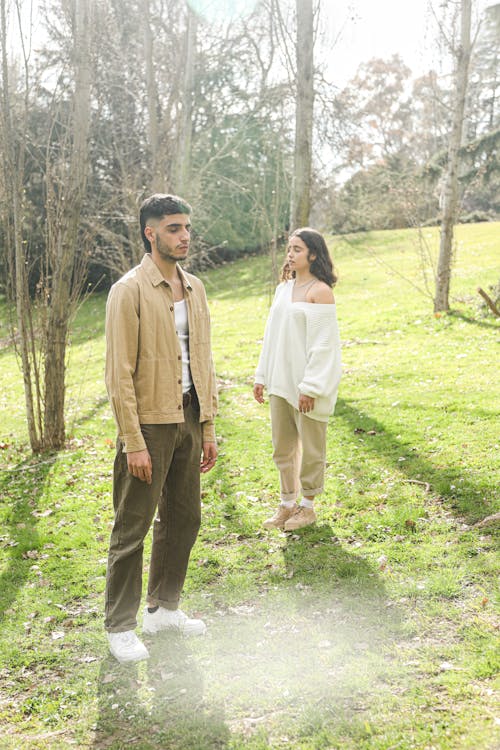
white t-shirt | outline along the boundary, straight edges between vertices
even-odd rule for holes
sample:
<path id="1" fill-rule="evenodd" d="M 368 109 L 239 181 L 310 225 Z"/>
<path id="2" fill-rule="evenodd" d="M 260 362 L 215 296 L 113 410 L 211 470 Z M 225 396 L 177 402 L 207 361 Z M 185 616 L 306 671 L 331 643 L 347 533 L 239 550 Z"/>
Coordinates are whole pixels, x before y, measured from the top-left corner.
<path id="1" fill-rule="evenodd" d="M 178 302 L 174 302 L 174 311 L 176 330 L 178 336 L 181 349 L 182 359 L 182 388 L 184 393 L 190 390 L 193 384 L 190 369 L 189 346 L 189 331 L 188 316 L 186 300 L 184 299 Z"/>

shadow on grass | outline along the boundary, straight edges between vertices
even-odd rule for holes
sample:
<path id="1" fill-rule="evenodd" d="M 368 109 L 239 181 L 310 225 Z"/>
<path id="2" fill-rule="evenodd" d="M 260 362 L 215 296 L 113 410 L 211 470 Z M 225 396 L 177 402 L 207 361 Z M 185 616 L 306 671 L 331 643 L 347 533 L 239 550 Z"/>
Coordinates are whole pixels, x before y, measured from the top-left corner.
<path id="1" fill-rule="evenodd" d="M 316 722 L 327 733 L 337 729 L 339 704 L 349 719 L 355 720 L 360 693 L 365 705 L 382 690 L 388 690 L 393 672 L 392 655 L 400 633 L 389 620 L 394 614 L 359 596 L 348 598 L 339 591 L 325 593 L 324 586 L 298 588 L 290 581 L 251 602 L 210 611 L 208 635 L 195 643 L 167 635 L 146 639 L 151 659 L 136 666 L 121 666 L 109 657 L 101 663 L 98 688 L 98 710 L 93 747 L 100 749 L 121 750 L 130 745 L 137 749 L 204 750 L 281 747 L 280 736 L 299 733 L 304 720 L 320 705 L 329 709 Z"/>
<path id="2" fill-rule="evenodd" d="M 363 450 L 382 457 L 386 465 L 396 469 L 410 481 L 418 477 L 429 484 L 433 493 L 437 494 L 448 503 L 451 509 L 468 523 L 472 523 L 492 513 L 492 505 L 483 498 L 487 496 L 494 497 L 498 488 L 489 485 L 486 481 L 477 483 L 464 478 L 463 466 L 459 465 L 440 467 L 433 464 L 429 458 L 417 452 L 410 452 L 404 443 L 397 439 L 395 434 L 383 424 L 366 413 L 349 405 L 345 400 L 339 399 L 335 416 L 345 421 L 355 431 L 359 431 L 362 424 L 361 436 L 366 437 L 363 443 Z M 373 435 L 367 436 L 368 431 L 375 431 Z M 405 441 L 412 440 L 412 436 L 408 435 Z M 400 462 L 401 456 L 406 459 Z"/>
<path id="3" fill-rule="evenodd" d="M 171 750 L 219 750 L 227 746 L 230 733 L 224 721 L 223 709 L 205 706 L 203 676 L 182 639 L 171 635 L 163 635 L 146 642 L 150 653 L 150 659 L 138 665 L 120 665 L 110 656 L 101 663 L 98 681 L 98 715 L 95 730 L 94 747 L 99 749 L 122 750 L 130 745 L 139 750 L 167 748 Z"/>
<path id="4" fill-rule="evenodd" d="M 457 319 L 483 328 L 495 329 L 499 329 L 498 321 L 492 320 L 491 321 L 467 315 L 461 312 L 455 310 L 451 310 L 448 314 L 451 318 Z"/>
<path id="5" fill-rule="evenodd" d="M 0 484 L 0 500 L 1 533 L 4 550 L 5 560 L 0 578 L 0 625 L 8 615 L 6 613 L 16 599 L 19 591 L 25 584 L 35 560 L 23 557 L 23 553 L 39 549 L 39 537 L 37 529 L 37 512 L 38 502 L 45 490 L 51 469 L 57 458 L 57 454 L 46 454 L 40 456 L 32 457 L 3 472 L 4 476 Z"/>
<path id="6" fill-rule="evenodd" d="M 370 622 L 369 631 L 375 639 L 382 633 L 385 642 L 388 631 L 398 631 L 401 620 L 396 608 L 388 608 L 388 599 L 384 583 L 376 570 L 363 556 L 343 547 L 334 535 L 332 527 L 328 524 L 316 524 L 288 534 L 283 551 L 287 578 L 296 590 L 311 601 L 313 607 L 328 611 L 329 602 L 336 602 L 347 616 L 352 628 L 356 628 L 360 622 L 366 620 Z M 333 613 L 333 620 L 338 619 L 338 613 Z"/>
<path id="7" fill-rule="evenodd" d="M 109 400 L 107 395 L 100 395 L 95 401 L 93 405 L 84 412 L 77 415 L 78 416 L 69 414 L 68 418 L 67 429 L 68 434 L 74 431 L 75 427 L 84 425 L 87 422 L 95 418 L 99 412 L 109 405 Z"/>
<path id="8" fill-rule="evenodd" d="M 313 525 L 288 534 L 283 553 L 288 576 L 305 584 L 321 588 L 326 591 L 330 589 L 337 591 L 341 587 L 374 597 L 384 598 L 385 593 L 384 584 L 368 561 L 359 555 L 342 547 L 330 525 L 325 523 Z"/>
<path id="9" fill-rule="evenodd" d="M 209 631 L 204 638 L 187 641 L 170 633 L 144 639 L 150 653 L 149 661 L 133 666 L 120 666 L 112 657 L 102 661 L 98 681 L 98 708 L 93 747 L 102 750 L 121 750 L 129 745 L 140 750 L 212 750 L 279 747 L 281 735 L 297 734 L 308 716 L 320 704 L 329 708 L 317 721 L 323 732 L 337 731 L 339 704 L 350 722 L 356 720 L 360 692 L 365 703 L 390 686 L 393 673 L 392 654 L 403 636 L 398 605 L 389 607 L 382 580 L 361 555 L 344 550 L 333 537 L 332 527 L 326 524 L 283 537 L 283 550 L 289 575 L 267 580 L 263 589 L 251 599 L 225 605 L 223 595 L 212 598 L 205 611 Z"/>

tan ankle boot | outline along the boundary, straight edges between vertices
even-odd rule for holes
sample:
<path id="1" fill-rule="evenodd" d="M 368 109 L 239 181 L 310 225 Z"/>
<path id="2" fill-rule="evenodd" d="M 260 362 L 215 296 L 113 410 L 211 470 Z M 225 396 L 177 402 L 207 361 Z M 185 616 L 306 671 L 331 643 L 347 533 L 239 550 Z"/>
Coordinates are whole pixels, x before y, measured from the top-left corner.
<path id="1" fill-rule="evenodd" d="M 263 523 L 263 527 L 267 529 L 277 528 L 281 529 L 284 528 L 285 523 L 296 511 L 298 506 L 295 505 L 290 508 L 280 504 L 275 512 L 273 516 L 267 519 Z"/>
<path id="2" fill-rule="evenodd" d="M 313 508 L 309 508 L 302 506 L 297 506 L 295 511 L 284 524 L 284 531 L 293 531 L 312 524 L 316 522 L 317 518 Z"/>

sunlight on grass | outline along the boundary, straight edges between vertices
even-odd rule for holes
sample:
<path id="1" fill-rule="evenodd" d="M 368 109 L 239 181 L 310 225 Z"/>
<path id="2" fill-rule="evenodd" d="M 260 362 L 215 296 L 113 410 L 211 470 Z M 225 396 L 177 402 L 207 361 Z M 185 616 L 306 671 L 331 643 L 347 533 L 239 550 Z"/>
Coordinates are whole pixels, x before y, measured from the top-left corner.
<path id="1" fill-rule="evenodd" d="M 480 305 L 476 289 L 499 280 L 498 224 L 459 226 L 451 314 L 435 318 L 430 300 L 414 288 L 423 284 L 416 231 L 406 230 L 331 238 L 331 245 L 340 274 L 336 295 L 343 347 L 344 372 L 336 412 L 329 424 L 325 494 L 318 501 L 318 524 L 295 534 L 263 531 L 261 524 L 278 502 L 278 476 L 272 463 L 269 412 L 252 399 L 252 380 L 272 293 L 268 258 L 251 257 L 204 273 L 213 324 L 214 355 L 220 390 L 218 467 L 203 480 L 203 525 L 192 555 L 182 607 L 208 621 L 208 637 L 191 642 L 168 635 L 147 639 L 151 661 L 125 669 L 108 656 L 102 621 L 107 546 L 112 516 L 111 477 L 115 431 L 104 388 L 104 295 L 93 296 L 80 308 L 72 334 L 68 363 L 67 448 L 58 454 L 32 458 L 27 448 L 22 383 L 11 348 L 0 350 L 2 423 L 0 531 L 0 662 L 2 749 L 87 747 L 186 750 L 266 750 L 270 748 L 377 750 L 421 748 L 489 750 L 496 746 L 495 681 L 498 671 L 498 564 L 496 526 L 476 527 L 476 522 L 498 511 L 499 464 L 498 405 L 500 401 L 497 360 L 498 324 Z M 436 252 L 437 230 L 424 229 L 424 239 Z M 1 341 L 9 341 L 5 324 Z"/>

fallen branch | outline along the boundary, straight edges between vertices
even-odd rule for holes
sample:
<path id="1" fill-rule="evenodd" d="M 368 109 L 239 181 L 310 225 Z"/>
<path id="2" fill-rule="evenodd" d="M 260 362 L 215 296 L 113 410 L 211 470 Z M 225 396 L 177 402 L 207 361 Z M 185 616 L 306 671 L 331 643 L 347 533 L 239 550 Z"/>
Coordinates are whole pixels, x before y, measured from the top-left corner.
<path id="1" fill-rule="evenodd" d="M 479 286 L 477 289 L 478 294 L 483 298 L 495 316 L 500 317 L 500 311 L 495 304 L 488 294 Z"/>
<path id="2" fill-rule="evenodd" d="M 492 525 L 496 523 L 500 522 L 500 512 L 499 512 L 486 517 L 480 521 L 474 524 L 474 528 L 481 528 Z"/>
<path id="3" fill-rule="evenodd" d="M 425 487 L 425 492 L 429 492 L 431 487 L 430 483 L 414 479 L 404 479 L 406 480 L 402 480 L 407 483 L 411 483 L 421 485 Z"/>

